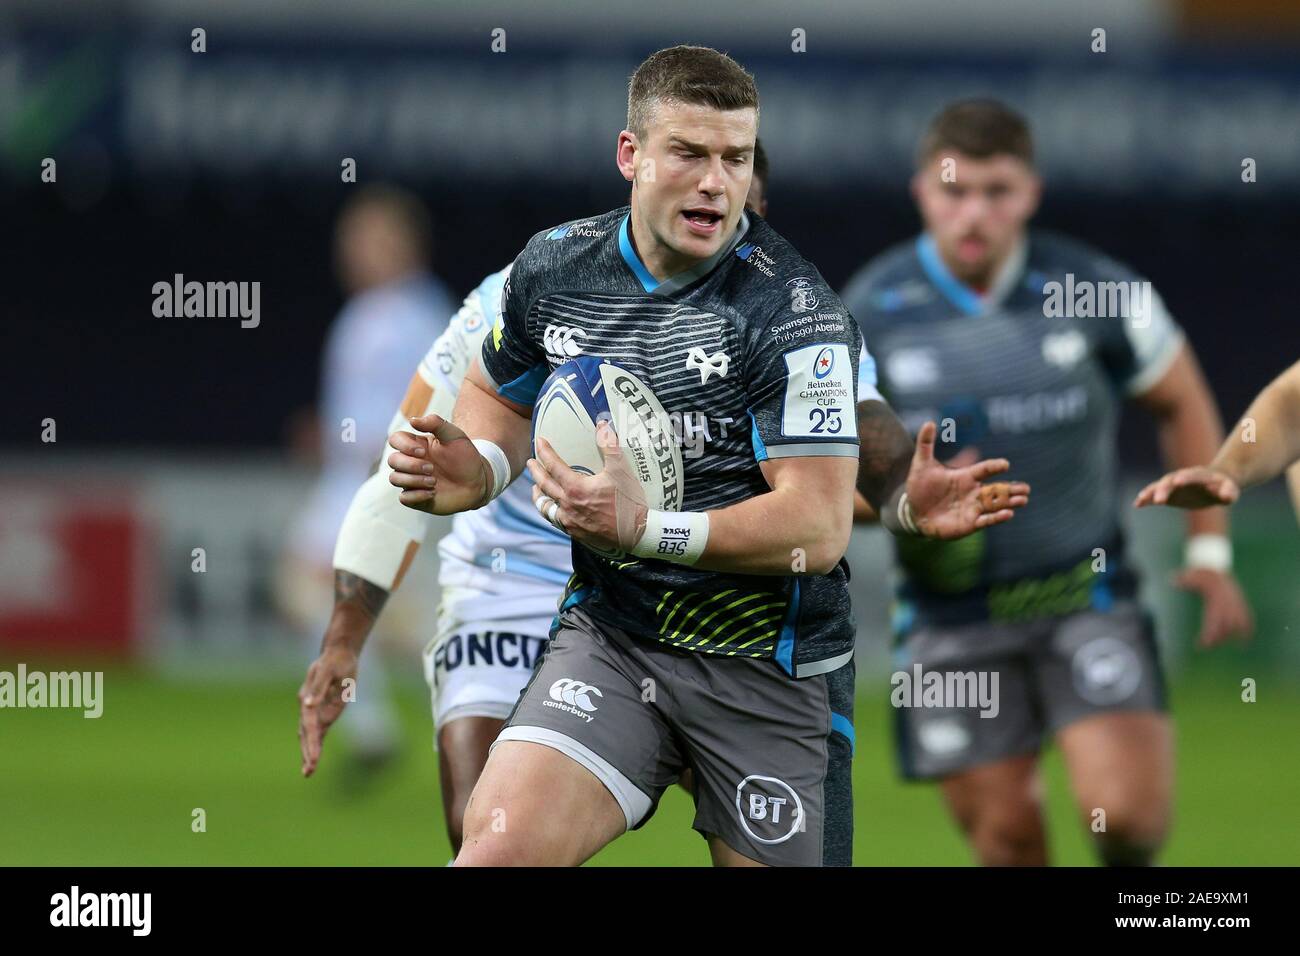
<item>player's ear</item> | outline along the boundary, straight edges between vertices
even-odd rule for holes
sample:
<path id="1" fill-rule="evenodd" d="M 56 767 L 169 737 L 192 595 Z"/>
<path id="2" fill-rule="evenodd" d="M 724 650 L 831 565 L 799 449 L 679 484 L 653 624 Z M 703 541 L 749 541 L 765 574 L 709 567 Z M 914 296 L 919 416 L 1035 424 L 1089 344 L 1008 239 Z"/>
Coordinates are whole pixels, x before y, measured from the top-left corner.
<path id="1" fill-rule="evenodd" d="M 622 130 L 618 137 L 616 153 L 616 164 L 627 182 L 634 182 L 636 175 L 636 161 L 639 148 L 639 143 L 635 134 L 628 130 Z"/>

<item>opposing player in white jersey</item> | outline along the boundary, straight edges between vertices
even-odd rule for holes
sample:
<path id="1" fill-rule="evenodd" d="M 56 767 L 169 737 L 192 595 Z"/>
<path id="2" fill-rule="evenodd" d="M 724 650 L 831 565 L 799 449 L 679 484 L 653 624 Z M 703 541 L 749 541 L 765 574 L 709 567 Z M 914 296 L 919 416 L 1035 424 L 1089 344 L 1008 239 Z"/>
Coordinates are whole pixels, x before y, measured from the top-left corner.
<path id="1" fill-rule="evenodd" d="M 490 744 L 528 676 L 544 642 L 560 591 L 568 576 L 570 541 L 538 516 L 525 482 L 487 508 L 458 516 L 439 546 L 441 599 L 437 632 L 425 654 L 426 675 L 433 686 L 445 810 L 452 843 L 457 844 L 463 807 Z M 366 687 L 346 695 L 344 680 L 357 678 L 357 661 L 365 641 L 389 595 L 399 585 L 426 534 L 428 517 L 402 507 L 387 480 L 388 467 L 382 464 L 356 491 L 340 530 L 334 554 L 335 604 L 318 659 L 311 666 L 301 692 L 303 773 L 310 776 L 320 758 L 321 736 L 342 712 L 345 701 L 364 698 Z M 450 415 L 466 368 L 493 322 L 508 268 L 491 275 L 473 291 L 422 360 L 389 430 L 405 426 L 411 417 L 441 410 Z"/>
<path id="2" fill-rule="evenodd" d="M 526 475 L 485 508 L 457 515 L 439 544 L 441 597 L 437 630 L 424 655 L 425 675 L 431 687 L 445 821 L 453 849 L 459 851 L 465 805 L 496 737 L 538 659 L 571 568 L 571 541 L 538 514 L 532 500 L 533 481 Z M 342 680 L 356 677 L 356 657 L 389 593 L 397 588 L 427 531 L 427 516 L 400 505 L 383 463 L 356 494 L 341 530 L 335 556 L 336 602 L 321 658 L 313 664 L 301 691 L 303 772 L 310 776 L 319 761 L 322 737 L 343 709 Z M 499 310 L 507 268 L 488 276 L 469 296 L 421 362 L 389 431 L 406 430 L 411 417 L 432 413 L 450 417 L 463 377 Z M 747 206 L 760 214 L 766 213 L 767 156 L 758 142 Z"/>
<path id="3" fill-rule="evenodd" d="M 357 487 L 370 471 L 410 367 L 411 354 L 444 331 L 456 305 L 445 285 L 427 270 L 433 232 L 420 200 L 395 187 L 375 185 L 358 192 L 342 209 L 336 226 L 335 255 L 339 282 L 350 297 L 329 329 L 322 362 L 318 419 L 321 474 L 291 527 L 276 578 L 276 597 L 281 610 L 312 643 L 312 654 L 327 622 L 335 537 Z M 358 699 L 343 727 L 349 746 L 350 783 L 363 782 L 398 749 L 396 714 L 387 691 L 383 661 L 369 649 L 363 666 L 368 692 Z M 391 609 L 386 637 L 419 633 L 418 616 L 408 607 Z"/>

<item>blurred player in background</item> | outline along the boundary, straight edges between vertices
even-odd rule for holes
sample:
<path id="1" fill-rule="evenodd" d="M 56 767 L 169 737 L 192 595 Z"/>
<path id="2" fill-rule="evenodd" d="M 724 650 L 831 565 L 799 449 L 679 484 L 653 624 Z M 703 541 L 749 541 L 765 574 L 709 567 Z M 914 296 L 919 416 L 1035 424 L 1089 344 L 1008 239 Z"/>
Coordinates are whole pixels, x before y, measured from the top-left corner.
<path id="1" fill-rule="evenodd" d="M 481 509 L 456 515 L 450 532 L 439 543 L 441 597 L 436 634 L 425 650 L 425 675 L 430 685 L 445 823 L 454 852 L 460 850 L 465 806 L 496 738 L 540 655 L 571 570 L 571 539 L 540 516 L 532 502 L 532 477 L 526 472 L 499 497 Z M 355 676 L 357 659 L 379 612 L 399 584 L 427 530 L 427 516 L 401 505 L 384 462 L 358 491 L 344 521 L 335 555 L 336 604 L 320 659 L 314 663 L 302 688 L 303 771 L 310 776 L 320 759 L 322 737 L 342 710 L 342 680 Z M 411 418 L 434 413 L 450 419 L 467 367 L 496 321 L 509 267 L 487 277 L 471 294 L 421 362 L 389 431 L 408 430 Z M 754 175 L 747 198 L 749 209 L 766 211 L 767 157 L 756 142 Z"/>
<path id="2" fill-rule="evenodd" d="M 1234 504 L 1244 489 L 1271 480 L 1286 471 L 1293 501 L 1300 518 L 1300 363 L 1296 363 L 1280 375 L 1258 395 L 1209 465 L 1178 469 L 1150 484 L 1140 492 L 1135 502 L 1136 506 L 1163 505 L 1193 509 Z"/>
<path id="3" fill-rule="evenodd" d="M 1034 503 L 1018 520 L 953 542 L 904 537 L 896 543 L 902 578 L 895 613 L 898 670 L 999 676 L 995 717 L 972 708 L 896 706 L 898 757 L 905 778 L 940 780 L 947 804 L 984 864 L 1043 864 L 1047 861 L 1038 766 L 1042 745 L 1053 737 L 1063 752 L 1077 804 L 1106 864 L 1150 864 L 1168 832 L 1173 786 L 1173 740 L 1150 617 L 1136 601 L 1137 580 L 1125 550 L 1119 519 L 1116 433 L 1122 399 L 1133 398 L 1154 416 L 1166 460 L 1175 466 L 1207 461 L 1223 436 L 1220 420 L 1191 348 L 1155 292 L 1129 269 L 1080 242 L 1026 229 L 1041 197 L 1030 132 L 1022 117 L 994 101 L 964 101 L 942 110 L 923 138 L 912 188 L 924 225 L 923 234 L 876 257 L 853 278 L 843 296 L 876 356 L 881 392 L 909 429 L 936 418 L 950 454 L 1005 456 L 1034 488 Z M 1251 630 L 1250 612 L 1233 576 L 1226 514 L 1220 509 L 1192 513 L 1181 587 L 1198 592 L 1203 602 L 1203 647 Z M 1078 309 L 1056 318 L 1049 291 L 1072 298 L 1089 287 L 1104 309 L 1111 283 L 1124 284 L 1121 315 Z M 888 411 L 876 394 L 859 393 L 864 477 L 879 469 L 870 454 L 878 422 Z"/>
<path id="4" fill-rule="evenodd" d="M 318 418 L 322 473 L 291 531 L 276 585 L 280 608 L 310 637 L 314 649 L 327 624 L 335 538 L 353 495 L 372 467 L 410 371 L 411 355 L 443 331 L 455 308 L 446 286 L 428 271 L 433 232 L 426 212 L 418 198 L 391 186 L 366 186 L 342 208 L 335 230 L 336 271 L 349 299 L 329 329 L 323 357 Z M 354 769 L 374 768 L 395 754 L 397 727 L 381 661 L 374 652 L 367 655 L 364 687 L 359 688 L 346 726 Z"/>

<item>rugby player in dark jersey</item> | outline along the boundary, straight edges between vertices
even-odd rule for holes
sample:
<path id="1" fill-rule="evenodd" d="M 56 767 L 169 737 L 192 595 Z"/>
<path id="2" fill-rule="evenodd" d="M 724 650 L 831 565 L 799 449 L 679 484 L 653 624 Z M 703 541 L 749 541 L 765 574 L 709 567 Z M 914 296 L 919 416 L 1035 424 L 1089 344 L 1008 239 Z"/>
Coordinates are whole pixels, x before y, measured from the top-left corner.
<path id="1" fill-rule="evenodd" d="M 444 514 L 481 507 L 527 465 L 536 481 L 538 510 L 573 536 L 574 571 L 546 652 L 491 752 L 466 810 L 459 864 L 577 864 L 650 816 L 662 792 L 688 767 L 694 776 L 695 822 L 717 864 L 849 864 L 852 839 L 851 775 L 854 631 L 843 555 L 850 532 L 859 449 L 853 405 L 861 332 L 815 268 L 757 215 L 744 213 L 758 123 L 758 95 L 751 76 L 723 53 L 677 46 L 648 57 L 631 79 L 627 129 L 618 135 L 617 164 L 632 188 L 629 206 L 537 234 L 516 258 L 505 292 L 501 319 L 466 378 L 451 422 L 432 415 L 391 436 L 393 477 L 405 505 Z M 607 426 L 598 428 L 607 467 L 594 477 L 571 470 L 542 439 L 530 460 L 531 405 L 548 372 L 578 355 L 607 359 L 635 375 L 703 444 L 685 455 L 681 511 L 649 510 Z M 933 425 L 914 450 L 906 439 L 895 448 L 908 479 L 871 491 L 878 508 L 893 502 L 899 534 L 923 525 L 954 536 L 1009 520 L 1027 497 L 1024 484 L 979 482 L 1009 467 L 1001 460 L 950 470 L 933 459 Z M 628 552 L 622 560 L 605 559 L 583 544 Z"/>
<path id="2" fill-rule="evenodd" d="M 1063 752 L 1077 806 L 1105 863 L 1149 864 L 1167 835 L 1173 786 L 1173 740 L 1150 617 L 1136 600 L 1137 583 L 1119 522 L 1116 432 L 1122 400 L 1132 397 L 1155 417 L 1165 457 L 1173 467 L 1210 460 L 1223 435 L 1219 417 L 1192 350 L 1152 287 L 1133 271 L 1078 241 L 1027 229 L 1040 195 L 1029 128 L 1021 117 L 995 101 L 965 101 L 946 108 L 924 135 L 912 188 L 925 227 L 921 235 L 877 256 L 853 278 L 842 296 L 871 346 L 886 406 L 859 386 L 863 490 L 891 468 L 884 443 L 871 438 L 897 414 L 910 429 L 938 419 L 945 457 L 992 455 L 1012 460 L 1015 477 L 1033 484 L 1035 504 L 1015 521 L 956 541 L 896 540 L 901 579 L 895 610 L 896 666 L 893 689 L 901 770 L 909 778 L 939 780 L 951 811 L 985 864 L 1042 864 L 1047 860 L 1038 759 L 1044 743 L 1054 739 Z M 1226 514 L 1218 509 L 1189 514 L 1186 562 L 1177 583 L 1203 598 L 1202 646 L 1250 631 L 1250 613 L 1232 573 Z M 971 700 L 974 688 L 995 692 L 988 702 Z"/>

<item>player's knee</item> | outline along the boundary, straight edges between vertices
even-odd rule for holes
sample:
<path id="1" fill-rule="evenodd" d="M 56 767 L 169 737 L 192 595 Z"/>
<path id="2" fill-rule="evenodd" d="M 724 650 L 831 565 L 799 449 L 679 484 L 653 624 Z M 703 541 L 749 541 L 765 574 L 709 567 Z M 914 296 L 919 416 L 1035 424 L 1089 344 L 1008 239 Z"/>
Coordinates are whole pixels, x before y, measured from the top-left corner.
<path id="1" fill-rule="evenodd" d="M 993 818 L 982 822 L 973 835 L 973 840 L 982 864 L 988 866 L 1041 865 L 1045 855 L 1045 843 L 1041 825 L 1035 808 L 1032 812 L 1019 816 L 999 813 Z"/>
<path id="2" fill-rule="evenodd" d="M 1124 866 L 1143 866 L 1151 864 L 1166 838 L 1168 830 L 1168 819 L 1163 807 L 1148 805 L 1115 805 L 1103 816 L 1093 813 L 1089 821 L 1099 855 L 1105 865 Z"/>
<path id="3" fill-rule="evenodd" d="M 485 821 L 472 814 L 467 814 L 462 829 L 462 837 L 454 866 L 494 867 L 528 865 L 530 861 L 526 856 L 524 847 L 507 833 L 493 830 L 490 821 Z"/>
<path id="4" fill-rule="evenodd" d="M 1028 796 L 1023 799 L 1004 799 L 974 807 L 962 822 L 982 865 L 991 866 L 1037 865 L 1043 862 L 1045 855 L 1045 844 L 1039 804 Z"/>

